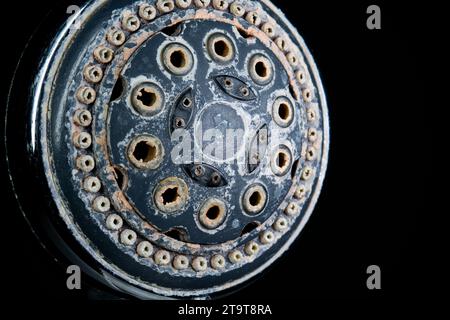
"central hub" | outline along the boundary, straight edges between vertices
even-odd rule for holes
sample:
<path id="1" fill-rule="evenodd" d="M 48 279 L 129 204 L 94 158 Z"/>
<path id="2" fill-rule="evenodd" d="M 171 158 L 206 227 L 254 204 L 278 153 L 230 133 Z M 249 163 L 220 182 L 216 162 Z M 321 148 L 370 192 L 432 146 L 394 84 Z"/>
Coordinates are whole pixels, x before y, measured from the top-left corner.
<path id="1" fill-rule="evenodd" d="M 245 119 L 249 117 L 239 105 L 234 105 L 223 102 L 210 104 L 206 106 L 197 120 L 195 126 L 195 132 L 196 144 L 202 151 L 202 156 L 210 160 L 218 162 L 228 161 L 236 159 L 237 155 L 242 152 L 245 146 L 244 140 L 246 136 Z"/>

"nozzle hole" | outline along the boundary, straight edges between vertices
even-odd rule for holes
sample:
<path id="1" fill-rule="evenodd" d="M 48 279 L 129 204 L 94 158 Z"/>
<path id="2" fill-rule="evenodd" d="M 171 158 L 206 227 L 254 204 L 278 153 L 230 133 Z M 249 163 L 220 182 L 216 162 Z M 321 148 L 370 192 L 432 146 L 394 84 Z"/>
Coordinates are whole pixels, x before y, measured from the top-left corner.
<path id="1" fill-rule="evenodd" d="M 184 52 L 180 50 L 176 50 L 174 51 L 173 51 L 170 57 L 170 61 L 173 66 L 177 68 L 182 68 L 186 66 L 186 56 Z"/>
<path id="2" fill-rule="evenodd" d="M 162 194 L 163 204 L 166 205 L 171 203 L 175 203 L 179 199 L 178 188 L 176 187 L 172 188 L 169 188 L 165 191 Z"/>
<path id="3" fill-rule="evenodd" d="M 156 158 L 157 152 L 157 147 L 153 145 L 147 141 L 142 141 L 138 143 L 137 144 L 133 152 L 133 154 L 134 158 L 140 162 L 144 162 L 144 163 L 152 161 Z"/>

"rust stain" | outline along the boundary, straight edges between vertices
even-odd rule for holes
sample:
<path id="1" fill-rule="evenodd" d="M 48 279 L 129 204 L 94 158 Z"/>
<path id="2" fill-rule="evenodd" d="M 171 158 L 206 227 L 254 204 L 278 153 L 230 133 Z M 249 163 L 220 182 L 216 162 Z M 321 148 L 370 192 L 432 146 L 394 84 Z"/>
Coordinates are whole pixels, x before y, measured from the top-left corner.
<path id="1" fill-rule="evenodd" d="M 132 211 L 134 209 L 133 208 L 128 201 L 122 191 L 118 191 L 114 193 L 113 192 L 112 198 L 115 205 L 118 210 L 122 212 L 128 211 Z"/>
<path id="2" fill-rule="evenodd" d="M 96 144 L 100 146 L 103 152 L 106 154 L 108 150 L 107 143 L 107 133 L 105 129 L 103 129 L 95 138 L 95 140 Z"/>
<path id="3" fill-rule="evenodd" d="M 131 47 L 127 47 L 123 49 L 122 59 L 126 61 L 127 60 L 129 60 L 133 53 L 147 40 L 153 35 L 156 33 L 150 31 L 148 32 L 143 32 L 133 39 L 135 42 L 135 46 Z"/>

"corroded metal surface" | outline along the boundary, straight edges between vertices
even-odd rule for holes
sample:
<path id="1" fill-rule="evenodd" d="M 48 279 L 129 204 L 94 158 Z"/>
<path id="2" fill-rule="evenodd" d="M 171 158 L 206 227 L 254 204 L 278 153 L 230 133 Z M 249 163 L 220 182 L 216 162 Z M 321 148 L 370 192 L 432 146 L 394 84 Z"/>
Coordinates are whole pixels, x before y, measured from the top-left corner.
<path id="1" fill-rule="evenodd" d="M 326 101 L 314 62 L 299 35 L 278 10 L 268 1 L 180 1 L 164 0 L 138 2 L 124 1 L 91 1 L 81 11 L 77 19 L 83 27 L 77 30 L 66 27 L 55 39 L 36 81 L 34 112 L 39 115 L 36 127 L 40 134 L 40 144 L 49 186 L 61 217 L 73 236 L 108 273 L 126 285 L 115 285 L 132 294 L 131 286 L 145 293 L 171 297 L 201 297 L 216 294 L 239 285 L 262 271 L 284 252 L 296 238 L 308 219 L 318 198 L 326 167 L 328 147 L 328 123 Z M 208 152 L 208 131 L 224 138 L 225 150 Z M 188 137 L 188 151 L 178 146 Z"/>

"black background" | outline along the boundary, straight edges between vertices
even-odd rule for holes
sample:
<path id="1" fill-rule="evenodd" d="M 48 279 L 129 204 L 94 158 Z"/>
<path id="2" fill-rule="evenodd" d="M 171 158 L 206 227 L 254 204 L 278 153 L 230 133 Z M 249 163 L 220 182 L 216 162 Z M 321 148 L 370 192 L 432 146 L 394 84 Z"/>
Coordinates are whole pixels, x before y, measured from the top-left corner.
<path id="1" fill-rule="evenodd" d="M 291 250 L 261 277 L 230 298 L 236 301 L 265 301 L 274 299 L 333 298 L 365 298 L 422 296 L 427 281 L 419 233 L 421 217 L 428 213 L 424 205 L 424 183 L 427 173 L 422 167 L 427 143 L 423 118 L 424 96 L 419 74 L 421 66 L 421 29 L 416 22 L 424 18 L 424 13 L 409 3 L 368 2 L 280 1 L 274 1 L 298 29 L 313 54 L 321 74 L 328 100 L 331 128 L 331 146 L 328 172 L 319 202 L 311 219 Z M 83 290 L 74 292 L 66 289 L 65 266 L 60 266 L 41 248 L 21 216 L 8 185 L 5 163 L 2 156 L 1 184 L 7 189 L 1 196 L 2 238 L 6 237 L 2 246 L 3 287 L 11 298 L 32 299 L 86 299 L 94 295 L 89 281 L 83 283 Z M 15 66 L 28 39 L 48 10 L 60 10 L 63 15 L 68 5 L 76 1 L 36 1 L 25 4 L 17 1 L 8 3 L 1 20 L 2 40 L 2 70 L 1 107 L 3 113 L 8 88 Z M 369 291 L 366 286 L 366 267 L 374 264 L 380 266 L 382 271 L 382 291 Z M 382 10 L 382 30 L 368 30 L 366 26 L 366 8 L 372 4 L 378 4 Z"/>

